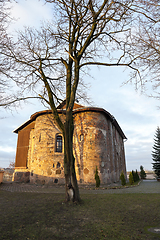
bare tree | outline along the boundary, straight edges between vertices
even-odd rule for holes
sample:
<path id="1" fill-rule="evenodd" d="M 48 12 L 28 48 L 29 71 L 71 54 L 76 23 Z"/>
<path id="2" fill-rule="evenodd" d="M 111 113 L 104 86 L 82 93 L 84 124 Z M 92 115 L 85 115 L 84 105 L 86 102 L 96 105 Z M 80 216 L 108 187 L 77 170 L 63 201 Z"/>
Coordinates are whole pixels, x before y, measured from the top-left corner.
<path id="1" fill-rule="evenodd" d="M 10 16 L 11 2 L 13 1 L 9 0 L 0 0 L 0 106 L 2 106 L 6 107 L 6 104 L 3 104 L 11 100 L 12 91 L 8 91 L 13 88 L 11 86 L 12 84 L 13 83 L 8 81 L 9 73 L 10 69 L 8 67 L 8 59 L 6 63 L 6 59 L 3 57 L 2 53 L 4 49 L 4 46 L 7 45 L 8 41 L 9 40 L 7 31 L 9 26 L 9 25 L 13 19 Z"/>
<path id="2" fill-rule="evenodd" d="M 0 43 L 3 44 L 5 40 L 6 30 L 10 21 L 9 12 L 9 5 L 8 7 L 7 2 L 11 2 L 8 0 L 9 1 L 1 0 L 0 1 L 0 35 L 1 33 L 0 37 L 1 35 L 0 39 Z"/>
<path id="3" fill-rule="evenodd" d="M 10 160 L 9 167 L 10 168 L 14 168 L 15 166 L 15 160 L 11 161 Z"/>
<path id="4" fill-rule="evenodd" d="M 133 28 L 133 30 L 129 41 L 126 45 L 126 50 L 133 60 L 133 55 L 134 57 L 133 66 L 139 70 L 140 74 L 140 78 L 136 78 L 136 84 L 138 88 L 138 86 L 145 87 L 149 83 L 155 91 L 160 85 L 160 64 L 159 66 L 160 58 L 160 4 L 158 0 L 153 0 L 149 2 L 147 1 L 143 1 L 143 5 L 146 11 L 147 17 L 138 16 L 138 20 L 137 24 Z M 132 80 L 135 81 L 135 72 L 132 76 Z"/>
<path id="5" fill-rule="evenodd" d="M 1 50 L 4 42 L 6 31 L 6 23 L 7 19 L 6 21 L 7 16 L 6 14 L 6 10 L 4 6 L 4 1 L 2 0 L 0 2 L 0 36 L 1 34 L 0 41 L 0 48 Z M 4 66 L 3 65 L 1 59 L 0 62 L 0 73 L 4 72 L 3 71 Z M 4 85 L 5 85 L 1 79 L 0 80 L 0 94 L 2 91 L 2 87 L 4 87 Z"/>
<path id="6" fill-rule="evenodd" d="M 49 24 L 44 24 L 40 30 L 25 28 L 25 32 L 20 32 L 17 42 L 13 42 L 12 39 L 9 39 L 2 52 L 7 69 L 7 73 L 19 89 L 19 94 L 12 95 L 13 99 L 8 101 L 7 104 L 11 104 L 21 100 L 32 98 L 38 98 L 51 108 L 55 120 L 64 137 L 64 166 L 66 186 L 66 201 L 70 200 L 67 193 L 70 185 L 74 188 L 75 196 L 75 201 L 80 201 L 79 191 L 76 176 L 74 163 L 75 161 L 73 153 L 73 139 L 74 123 L 72 113 L 78 86 L 80 82 L 80 73 L 87 71 L 88 66 L 94 65 L 107 66 L 127 66 L 139 76 L 139 71 L 134 62 L 141 56 L 131 52 L 129 47 L 132 39 L 132 31 L 135 31 L 134 26 L 144 19 L 148 22 L 155 22 L 153 14 L 148 10 L 148 6 L 142 1 L 130 0 L 122 0 L 118 1 L 104 0 L 46 0 L 46 3 L 51 3 L 53 7 L 53 11 L 54 21 Z M 57 111 L 56 104 L 61 101 L 65 97 L 66 101 L 65 120 L 62 120 Z"/>

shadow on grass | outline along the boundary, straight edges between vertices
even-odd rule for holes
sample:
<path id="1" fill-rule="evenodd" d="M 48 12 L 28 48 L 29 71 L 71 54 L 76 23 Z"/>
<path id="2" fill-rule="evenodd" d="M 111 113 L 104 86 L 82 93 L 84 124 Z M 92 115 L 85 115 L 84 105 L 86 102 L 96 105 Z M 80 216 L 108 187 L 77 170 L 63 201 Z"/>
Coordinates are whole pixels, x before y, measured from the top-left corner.
<path id="1" fill-rule="evenodd" d="M 0 190 L 0 239 L 15 239 L 19 240 L 26 239 L 39 239 L 37 240 L 52 239 L 60 240 L 67 239 L 76 239 L 80 240 L 87 239 L 107 239 L 111 240 L 118 239 L 130 240 L 131 239 L 144 239 L 146 240 L 159 239 L 159 235 L 155 235 L 145 230 L 147 226 L 160 226 L 160 220 L 159 216 L 160 208 L 160 194 L 154 194 L 102 194 L 95 195 L 89 194 L 82 194 L 81 196 L 83 200 L 81 204 L 65 203 L 63 202 L 64 196 L 63 194 L 56 194 L 50 193 L 46 194 L 42 193 L 13 193 Z"/>

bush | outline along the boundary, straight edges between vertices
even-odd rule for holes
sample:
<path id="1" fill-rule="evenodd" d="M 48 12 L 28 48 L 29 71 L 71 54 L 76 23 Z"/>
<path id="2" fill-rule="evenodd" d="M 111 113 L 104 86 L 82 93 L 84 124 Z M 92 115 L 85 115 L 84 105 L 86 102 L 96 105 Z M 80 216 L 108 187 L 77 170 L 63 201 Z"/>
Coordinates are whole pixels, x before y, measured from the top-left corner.
<path id="1" fill-rule="evenodd" d="M 131 185 L 134 183 L 133 175 L 132 172 L 130 172 L 129 177 L 129 181 Z"/>
<path id="2" fill-rule="evenodd" d="M 126 181 L 125 176 L 122 170 L 120 177 L 121 182 L 122 186 L 126 185 Z"/>
<path id="3" fill-rule="evenodd" d="M 100 178 L 99 178 L 97 166 L 96 167 L 95 175 L 96 185 L 97 189 L 100 185 Z"/>
<path id="4" fill-rule="evenodd" d="M 145 179 L 146 178 L 146 174 L 144 170 L 142 164 L 140 167 L 141 172 L 140 170 L 140 175 L 141 179 Z"/>
<path id="5" fill-rule="evenodd" d="M 132 173 L 134 182 L 140 181 L 139 180 L 139 176 L 137 170 L 136 171 L 136 172 L 132 170 Z"/>
<path id="6" fill-rule="evenodd" d="M 137 168 L 136 170 L 136 174 L 135 172 L 136 177 L 136 181 L 139 181 L 140 180 L 139 175 L 137 171 Z"/>

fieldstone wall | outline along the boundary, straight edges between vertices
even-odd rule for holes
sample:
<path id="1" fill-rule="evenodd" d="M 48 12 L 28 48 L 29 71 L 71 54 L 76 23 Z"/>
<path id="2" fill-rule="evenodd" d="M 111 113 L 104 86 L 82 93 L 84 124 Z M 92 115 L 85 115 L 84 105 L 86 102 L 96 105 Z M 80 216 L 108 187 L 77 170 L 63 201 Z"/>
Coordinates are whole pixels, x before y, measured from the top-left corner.
<path id="1" fill-rule="evenodd" d="M 63 150 L 62 148 L 62 153 L 56 152 L 55 151 L 55 139 L 57 134 L 61 135 L 60 131 L 57 127 L 54 122 L 53 117 L 51 114 L 46 114 L 48 115 L 44 115 L 37 117 L 35 125 L 35 128 L 31 130 L 30 137 L 29 147 L 28 160 L 28 167 L 30 171 L 30 182 L 32 183 L 43 184 L 64 183 L 64 178 L 63 155 Z"/>
<path id="2" fill-rule="evenodd" d="M 76 160 L 76 166 L 77 178 L 80 183 L 95 183 L 94 177 L 96 168 L 97 165 L 99 172 L 100 179 L 103 184 L 119 181 L 120 174 L 122 170 L 126 173 L 125 159 L 124 150 L 124 144 L 122 138 L 116 129 L 109 120 L 103 114 L 96 112 L 81 112 L 74 116 L 75 121 L 74 138 L 74 152 Z"/>
<path id="3" fill-rule="evenodd" d="M 13 177 L 13 180 L 19 182 L 29 183 L 30 181 L 30 171 L 29 173 L 28 169 L 18 169 L 20 170 L 16 169 L 15 170 Z"/>
<path id="4" fill-rule="evenodd" d="M 84 184 L 95 184 L 95 178 L 94 178 L 96 167 L 97 166 L 102 184 L 106 184 L 119 181 L 121 171 L 123 171 L 126 176 L 126 169 L 123 139 L 113 124 L 103 113 L 90 111 L 86 112 L 79 112 L 74 114 L 74 121 L 75 125 L 74 132 L 73 144 L 75 159 L 75 165 L 78 182 Z M 36 118 L 34 128 L 30 130 L 29 147 L 27 161 L 27 168 L 25 169 L 15 168 L 14 181 L 22 181 L 26 182 L 29 181 L 36 184 L 64 184 L 65 181 L 64 176 L 64 166 L 63 162 L 64 150 L 62 147 L 62 153 L 55 151 L 56 145 L 56 136 L 61 134 L 54 121 L 52 114 L 47 114 L 43 115 L 40 115 Z M 63 115 L 60 116 L 63 120 Z"/>

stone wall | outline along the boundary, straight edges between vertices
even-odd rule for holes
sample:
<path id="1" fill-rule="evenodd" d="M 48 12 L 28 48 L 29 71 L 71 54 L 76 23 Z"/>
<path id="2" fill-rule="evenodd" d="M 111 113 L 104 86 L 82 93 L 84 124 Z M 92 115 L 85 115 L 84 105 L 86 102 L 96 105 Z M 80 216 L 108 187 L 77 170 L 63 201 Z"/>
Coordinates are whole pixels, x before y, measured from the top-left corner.
<path id="1" fill-rule="evenodd" d="M 96 112 L 83 112 L 75 115 L 74 118 L 75 122 L 74 137 L 74 152 L 76 160 L 76 166 L 77 178 L 79 182 L 86 183 L 95 183 L 94 176 L 97 165 L 101 182 L 102 183 L 108 183 L 115 182 L 119 181 L 119 177 L 122 170 L 126 173 L 123 138 L 122 138 L 116 129 L 109 120 L 103 114 Z"/>
<path id="2" fill-rule="evenodd" d="M 122 170 L 126 174 L 124 147 L 123 139 L 109 118 L 108 119 L 104 113 L 88 111 L 86 112 L 79 112 L 74 114 L 74 122 L 75 126 L 74 131 L 73 145 L 75 158 L 75 165 L 78 182 L 84 184 L 95 184 L 95 180 L 94 178 L 96 167 L 97 166 L 102 184 L 110 183 L 119 181 L 119 177 Z M 21 181 L 39 184 L 64 184 L 64 166 L 63 162 L 64 150 L 62 147 L 62 152 L 55 152 L 56 144 L 56 136 L 61 134 L 54 121 L 52 114 L 46 114 L 44 115 L 40 115 L 36 118 L 34 128 L 30 130 L 29 147 L 27 161 L 27 169 L 22 169 L 16 168 L 14 178 L 15 181 Z M 63 120 L 63 116 L 61 113 L 61 117 Z"/>
<path id="3" fill-rule="evenodd" d="M 30 182 L 32 183 L 43 184 L 64 183 L 64 178 L 63 155 L 63 150 L 62 148 L 62 153 L 56 152 L 55 151 L 55 138 L 57 134 L 61 134 L 60 130 L 57 128 L 54 122 L 53 117 L 51 114 L 46 114 L 48 115 L 44 115 L 37 117 L 35 125 L 35 128 L 31 131 L 30 136 L 29 150 L 28 159 L 28 168 L 30 171 Z"/>
<path id="4" fill-rule="evenodd" d="M 12 181 L 14 170 L 14 169 L 7 168 L 2 170 L 4 171 L 3 178 L 3 182 L 7 182 Z"/>
<path id="5" fill-rule="evenodd" d="M 30 181 L 30 171 L 27 170 L 29 169 L 25 169 L 21 168 L 22 169 L 15 169 L 15 171 L 13 177 L 14 181 L 19 182 L 29 183 Z"/>

